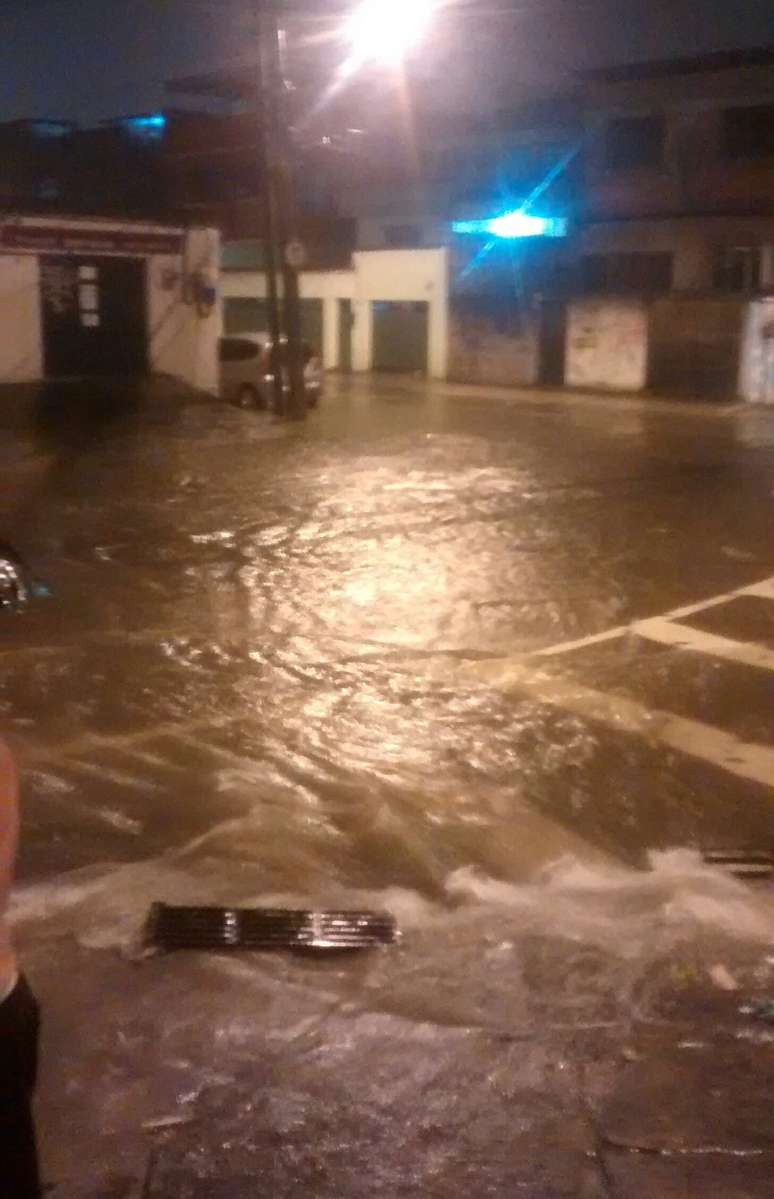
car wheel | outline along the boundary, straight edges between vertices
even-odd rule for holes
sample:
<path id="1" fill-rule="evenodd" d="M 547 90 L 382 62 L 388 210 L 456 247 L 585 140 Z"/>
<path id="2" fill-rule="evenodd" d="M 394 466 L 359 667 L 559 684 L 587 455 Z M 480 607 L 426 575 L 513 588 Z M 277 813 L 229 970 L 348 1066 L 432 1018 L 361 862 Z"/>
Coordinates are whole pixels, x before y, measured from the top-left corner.
<path id="1" fill-rule="evenodd" d="M 249 384 L 245 384 L 239 387 L 237 395 L 237 405 L 242 408 L 261 407 L 260 397 L 256 388 Z"/>

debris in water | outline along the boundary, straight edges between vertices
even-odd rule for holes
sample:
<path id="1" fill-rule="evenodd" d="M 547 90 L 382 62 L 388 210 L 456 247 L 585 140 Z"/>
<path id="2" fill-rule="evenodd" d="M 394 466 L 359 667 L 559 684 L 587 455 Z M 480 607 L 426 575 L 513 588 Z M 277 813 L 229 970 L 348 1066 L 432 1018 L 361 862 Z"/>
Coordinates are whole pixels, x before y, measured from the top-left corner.
<path id="1" fill-rule="evenodd" d="M 391 944 L 398 938 L 395 918 L 390 913 L 367 911 L 312 911 L 257 908 L 183 907 L 154 903 L 150 911 L 145 932 L 146 942 L 167 950 L 186 949 L 218 949 L 339 951 L 363 949 L 382 944 Z"/>
<path id="2" fill-rule="evenodd" d="M 50 598 L 52 593 L 48 585 L 33 576 L 20 556 L 8 543 L 0 542 L 0 609 L 7 608 L 20 610 L 33 598 Z"/>
<path id="3" fill-rule="evenodd" d="M 766 999 L 752 1002 L 743 1006 L 739 1009 L 741 1014 L 753 1017 L 753 1018 L 774 1026 L 774 999 Z"/>
<path id="4" fill-rule="evenodd" d="M 708 972 L 715 986 L 722 990 L 730 992 L 735 991 L 739 989 L 739 985 L 736 980 L 724 964 L 718 963 L 710 968 Z"/>
<path id="5" fill-rule="evenodd" d="M 195 1118 L 191 1115 L 170 1115 L 144 1121 L 141 1126 L 144 1131 L 161 1131 L 169 1128 L 192 1123 Z"/>
<path id="6" fill-rule="evenodd" d="M 703 852 L 703 858 L 705 862 L 737 877 L 753 881 L 763 881 L 774 877 L 774 854 L 767 851 L 740 849 L 729 850 L 709 849 Z"/>

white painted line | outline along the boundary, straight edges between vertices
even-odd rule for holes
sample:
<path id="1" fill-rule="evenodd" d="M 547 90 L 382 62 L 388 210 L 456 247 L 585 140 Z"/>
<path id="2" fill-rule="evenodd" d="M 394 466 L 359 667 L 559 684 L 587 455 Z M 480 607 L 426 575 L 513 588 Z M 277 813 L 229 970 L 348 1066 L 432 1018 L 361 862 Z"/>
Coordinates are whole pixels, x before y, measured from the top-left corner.
<path id="1" fill-rule="evenodd" d="M 749 586 L 742 590 L 739 594 L 755 596 L 761 598 L 774 600 L 774 577 Z"/>
<path id="2" fill-rule="evenodd" d="M 742 642 L 716 635 L 685 625 L 680 625 L 663 618 L 656 618 L 639 622 L 632 626 L 632 630 L 636 635 L 661 644 L 698 653 L 708 654 L 718 658 L 765 670 L 774 671 L 774 651 L 755 643 Z"/>
<path id="3" fill-rule="evenodd" d="M 520 660 L 537 657 L 559 655 L 588 647 L 596 644 L 600 644 L 627 635 L 631 630 L 631 625 L 621 625 L 602 632 L 572 641 L 560 643 L 534 651 L 531 653 L 520 656 Z"/>
<path id="4" fill-rule="evenodd" d="M 222 717 L 188 722 L 170 722 L 128 733 L 104 734 L 84 732 L 69 741 L 51 746 L 42 745 L 27 741 L 21 733 L 14 734 L 12 740 L 23 759 L 31 763 L 40 760 L 50 760 L 61 761 L 66 758 L 113 748 L 125 751 L 130 751 L 146 742 L 169 736 L 177 737 L 194 736 L 199 733 L 211 733 L 213 729 L 227 728 L 232 722 L 232 718 Z"/>
<path id="5" fill-rule="evenodd" d="M 723 604 L 746 595 L 751 595 L 774 600 L 774 576 L 748 586 L 701 601 L 674 609 L 653 619 L 666 621 L 686 617 Z M 524 655 L 517 656 L 518 661 L 537 657 L 559 655 L 618 638 L 637 630 L 636 626 L 644 621 L 636 621 L 629 624 L 620 626 L 573 641 L 559 643 Z"/>
<path id="6" fill-rule="evenodd" d="M 641 736 L 654 745 L 660 745 L 713 765 L 736 777 L 774 789 L 774 749 L 746 742 L 719 728 L 659 710 L 649 710 L 634 700 L 596 691 L 516 662 L 491 661 L 467 666 L 461 673 L 462 677 L 497 686 L 505 690 L 529 695 L 538 701 L 557 707 L 614 730 Z"/>
<path id="7" fill-rule="evenodd" d="M 750 586 L 737 589 L 728 593 L 721 594 L 706 600 L 680 607 L 664 614 L 664 619 L 676 619 L 686 616 L 692 615 L 710 608 L 715 607 L 751 593 L 753 589 L 771 587 L 771 594 L 774 598 L 774 578 L 770 578 Z"/>
<path id="8" fill-rule="evenodd" d="M 159 784 L 149 779 L 137 777 L 97 761 L 90 761 L 78 758 L 67 758 L 66 765 L 69 770 L 97 777 L 101 780 L 143 791 L 157 791 L 161 789 Z"/>

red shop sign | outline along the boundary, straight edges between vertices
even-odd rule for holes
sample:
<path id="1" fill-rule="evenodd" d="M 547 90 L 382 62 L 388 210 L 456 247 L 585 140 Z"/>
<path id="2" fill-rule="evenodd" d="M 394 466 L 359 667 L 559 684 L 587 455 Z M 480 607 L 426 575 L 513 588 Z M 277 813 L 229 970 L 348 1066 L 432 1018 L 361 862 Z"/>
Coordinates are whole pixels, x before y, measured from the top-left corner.
<path id="1" fill-rule="evenodd" d="M 175 231 L 144 232 L 140 231 L 41 225 L 0 224 L 0 251 L 35 253 L 149 255 L 158 254 L 176 254 L 181 252 L 183 245 L 183 234 Z"/>

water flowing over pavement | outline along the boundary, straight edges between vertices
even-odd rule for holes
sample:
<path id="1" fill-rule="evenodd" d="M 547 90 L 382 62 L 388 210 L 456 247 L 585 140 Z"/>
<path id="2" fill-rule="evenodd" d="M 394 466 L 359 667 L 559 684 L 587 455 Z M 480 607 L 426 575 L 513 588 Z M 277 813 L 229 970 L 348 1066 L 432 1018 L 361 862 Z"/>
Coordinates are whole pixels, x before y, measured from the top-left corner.
<path id="1" fill-rule="evenodd" d="M 676 1161 L 688 1192 L 730 1194 L 739 1170 L 750 1195 L 766 1194 L 774 1137 L 764 1098 L 771 1085 L 771 1033 L 738 1010 L 774 991 L 774 903 L 768 886 L 748 887 L 702 865 L 702 846 L 773 848 L 774 772 L 774 422 L 767 414 L 538 397 L 490 398 L 459 387 L 384 380 L 334 382 L 321 409 L 302 426 L 279 426 L 263 415 L 166 395 L 139 404 L 130 392 L 49 394 L 35 421 L 4 438 L 0 531 L 19 540 L 57 599 L 2 625 L 0 714 L 25 771 L 25 836 L 15 916 L 26 960 L 49 1011 L 41 1112 L 46 1163 L 56 1196 L 247 1196 L 258 1177 L 271 1195 L 666 1195 Z M 195 955 L 136 961 L 137 932 L 151 900 L 385 906 L 405 929 L 401 946 L 351 963 Z M 696 1113 L 697 1098 L 741 1078 L 745 1085 Z"/>

